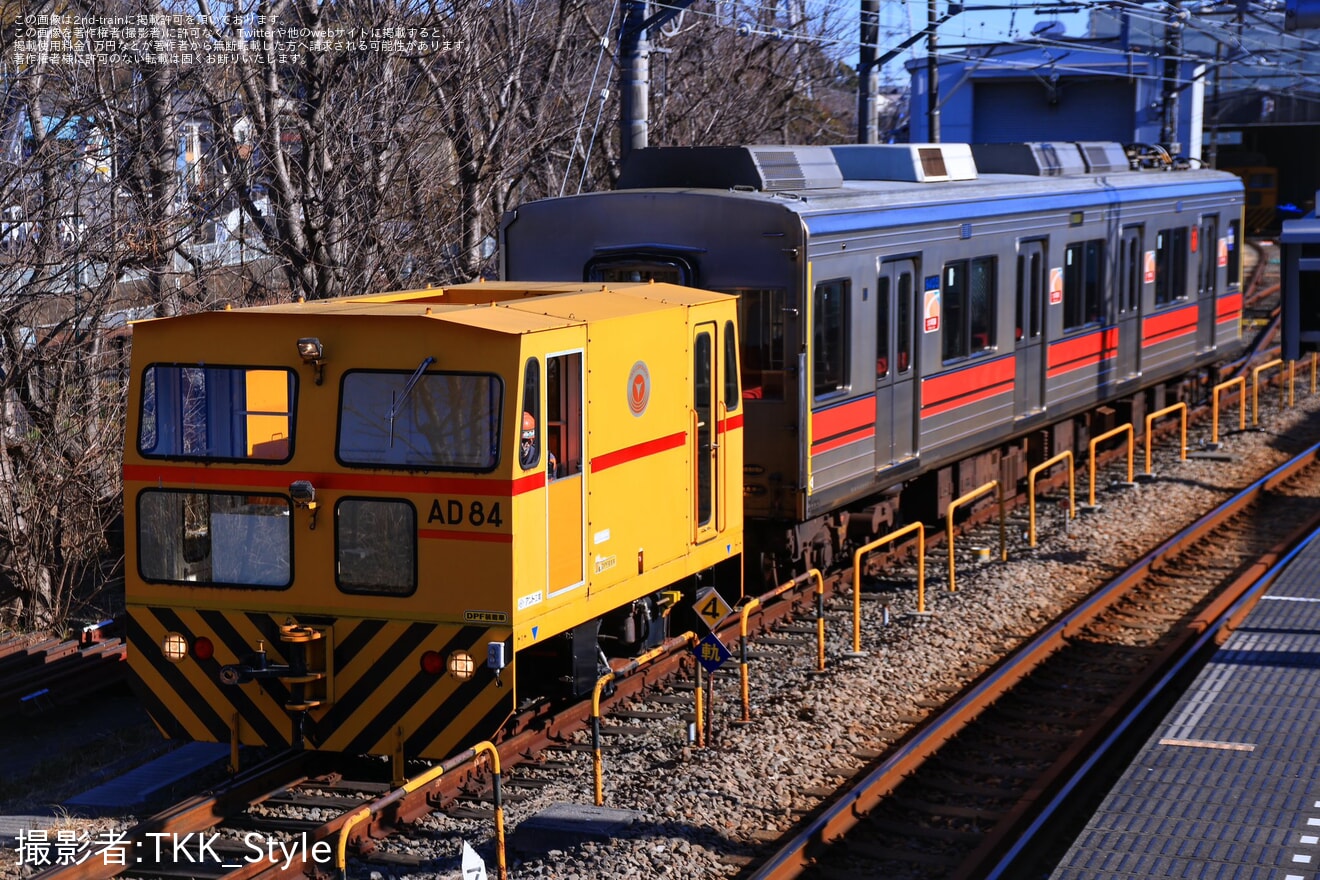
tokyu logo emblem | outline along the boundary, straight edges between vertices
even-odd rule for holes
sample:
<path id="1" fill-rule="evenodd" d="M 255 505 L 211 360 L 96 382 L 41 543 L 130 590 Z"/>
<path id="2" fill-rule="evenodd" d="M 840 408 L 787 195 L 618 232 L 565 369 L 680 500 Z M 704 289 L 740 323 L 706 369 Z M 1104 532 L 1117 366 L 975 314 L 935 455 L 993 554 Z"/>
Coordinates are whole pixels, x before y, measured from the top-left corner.
<path id="1" fill-rule="evenodd" d="M 641 416 L 645 411 L 649 403 L 650 387 L 651 383 L 647 366 L 644 362 L 638 361 L 633 366 L 629 375 L 627 392 L 629 408 L 634 416 Z"/>

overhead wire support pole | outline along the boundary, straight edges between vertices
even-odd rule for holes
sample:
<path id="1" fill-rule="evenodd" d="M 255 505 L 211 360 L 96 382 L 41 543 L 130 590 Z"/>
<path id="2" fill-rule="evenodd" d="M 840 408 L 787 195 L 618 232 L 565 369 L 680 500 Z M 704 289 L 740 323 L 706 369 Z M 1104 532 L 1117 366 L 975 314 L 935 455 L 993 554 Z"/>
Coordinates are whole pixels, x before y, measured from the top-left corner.
<path id="1" fill-rule="evenodd" d="M 927 100 L 928 142 L 939 143 L 941 139 L 940 126 L 939 93 L 939 74 L 937 56 L 937 0 L 927 0 L 927 29 L 928 33 L 927 76 Z"/>
<path id="2" fill-rule="evenodd" d="M 620 92 L 620 156 L 625 159 L 632 150 L 649 146 L 649 117 L 650 51 L 649 30 L 667 23 L 691 5 L 694 0 L 673 0 L 661 11 L 649 15 L 649 0 L 620 0 L 624 15 L 619 45 L 619 65 L 621 73 Z"/>
<path id="3" fill-rule="evenodd" d="M 1179 85 L 1181 69 L 1183 13 L 1180 4 L 1181 0 L 1169 0 L 1170 11 L 1166 22 L 1163 73 L 1164 80 L 1163 87 L 1161 143 L 1167 146 L 1170 156 L 1178 156 L 1182 151 L 1182 145 L 1178 142 L 1179 130 L 1180 95 L 1181 89 Z"/>
<path id="4" fill-rule="evenodd" d="M 879 35 L 879 0 L 861 0 L 860 51 L 858 69 L 858 144 L 873 144 L 877 142 L 877 98 L 879 67 L 876 62 L 877 46 Z"/>

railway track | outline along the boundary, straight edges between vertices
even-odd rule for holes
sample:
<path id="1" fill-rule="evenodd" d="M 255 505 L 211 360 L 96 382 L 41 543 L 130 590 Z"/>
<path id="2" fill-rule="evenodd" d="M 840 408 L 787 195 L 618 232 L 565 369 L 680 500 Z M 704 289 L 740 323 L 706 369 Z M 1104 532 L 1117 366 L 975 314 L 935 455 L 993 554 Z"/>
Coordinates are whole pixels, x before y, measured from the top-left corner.
<path id="1" fill-rule="evenodd" d="M 124 681 L 126 647 L 121 634 L 123 623 L 105 621 L 84 629 L 75 639 L 46 638 L 42 639 L 13 638 L 0 644 L 0 712 L 16 717 L 41 712 L 56 706 L 67 706 L 87 695 Z"/>
<path id="2" fill-rule="evenodd" d="M 783 848 L 748 875 L 753 878 L 805 877 L 974 878 L 993 876 L 1002 857 L 1115 726 L 1213 627 L 1229 626 L 1250 608 L 1234 604 L 1287 549 L 1320 525 L 1320 447 L 1312 447 L 1160 546 L 953 699 L 948 709 L 912 731 L 866 779 L 823 806 Z M 1220 621 L 1230 607 L 1234 617 Z"/>

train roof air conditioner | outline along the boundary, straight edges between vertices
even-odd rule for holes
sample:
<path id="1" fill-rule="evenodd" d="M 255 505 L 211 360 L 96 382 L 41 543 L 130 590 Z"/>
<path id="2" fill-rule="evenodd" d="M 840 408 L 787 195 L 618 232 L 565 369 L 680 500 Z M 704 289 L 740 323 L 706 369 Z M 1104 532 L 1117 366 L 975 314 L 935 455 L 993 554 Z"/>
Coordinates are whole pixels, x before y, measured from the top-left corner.
<path id="1" fill-rule="evenodd" d="M 757 146 L 731 147 L 664 147 L 633 150 L 625 160 L 618 185 L 618 189 L 661 188 L 700 188 L 727 189 L 739 187 L 769 192 L 830 189 L 839 187 L 843 181 L 829 147 L 816 146 Z"/>
<path id="2" fill-rule="evenodd" d="M 843 145 L 830 148 L 845 180 L 854 180 L 930 182 L 977 179 L 978 166 L 968 145 L 955 143 L 925 144 Z"/>

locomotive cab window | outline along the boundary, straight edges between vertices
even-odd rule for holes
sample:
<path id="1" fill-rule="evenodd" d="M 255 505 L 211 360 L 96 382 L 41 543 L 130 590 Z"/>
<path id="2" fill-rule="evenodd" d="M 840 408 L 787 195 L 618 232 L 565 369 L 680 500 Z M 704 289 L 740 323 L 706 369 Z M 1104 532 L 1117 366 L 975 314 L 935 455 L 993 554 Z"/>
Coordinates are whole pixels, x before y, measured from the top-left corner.
<path id="1" fill-rule="evenodd" d="M 840 279 L 817 284 L 814 291 L 812 317 L 813 327 L 813 391 L 816 398 L 827 396 L 846 390 L 849 382 L 849 310 L 850 280 Z"/>
<path id="2" fill-rule="evenodd" d="M 997 289 L 997 260 L 994 256 L 945 263 L 942 290 L 943 304 L 942 351 L 945 362 L 993 350 L 996 344 L 995 332 Z"/>
<path id="3" fill-rule="evenodd" d="M 292 519 L 289 499 L 282 496 L 167 490 L 147 490 L 138 495 L 138 563 L 141 577 L 150 582 L 274 588 L 287 587 L 291 582 Z"/>
<path id="4" fill-rule="evenodd" d="M 638 283 L 651 281 L 689 286 L 694 286 L 695 275 L 688 261 L 675 257 L 624 256 L 620 257 L 603 257 L 592 260 L 586 266 L 585 281 L 609 283 Z"/>
<path id="5" fill-rule="evenodd" d="M 336 584 L 343 592 L 397 595 L 404 596 L 414 592 L 417 581 L 416 548 L 417 537 L 416 510 L 407 500 L 346 498 L 336 504 Z"/>
<path id="6" fill-rule="evenodd" d="M 414 371 L 351 371 L 345 375 L 341 389 L 337 457 L 342 463 L 352 465 L 484 472 L 493 469 L 498 461 L 503 384 L 498 375 L 423 372 L 429 358 Z"/>
<path id="7" fill-rule="evenodd" d="M 143 375 L 138 447 L 143 456 L 155 458 L 188 458 L 210 460 L 287 461 L 291 453 L 295 377 L 292 370 L 171 364 L 148 365 Z"/>
<path id="8" fill-rule="evenodd" d="M 1102 312 L 1104 283 L 1104 239 L 1095 239 L 1066 245 L 1063 278 L 1063 301 L 1064 311 L 1063 328 L 1065 332 L 1101 322 L 1104 317 Z"/>

